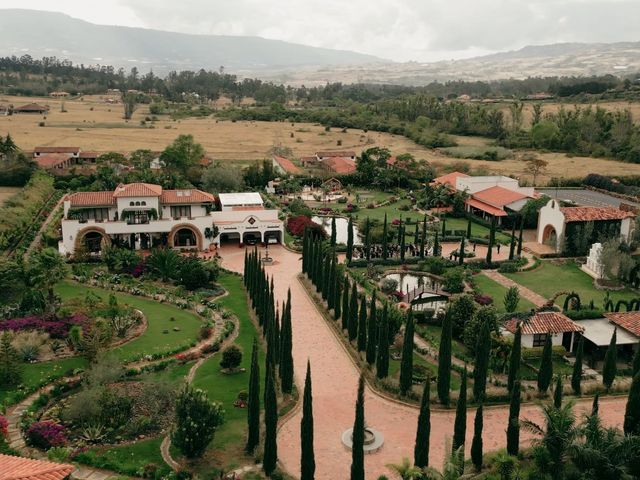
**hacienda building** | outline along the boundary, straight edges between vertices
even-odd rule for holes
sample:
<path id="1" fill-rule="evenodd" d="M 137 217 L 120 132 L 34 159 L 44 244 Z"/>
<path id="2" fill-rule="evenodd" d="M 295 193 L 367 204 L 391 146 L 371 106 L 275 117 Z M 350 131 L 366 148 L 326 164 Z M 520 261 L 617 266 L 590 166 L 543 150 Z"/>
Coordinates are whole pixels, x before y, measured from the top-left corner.
<path id="1" fill-rule="evenodd" d="M 80 192 L 69 194 L 64 200 L 64 216 L 62 222 L 62 239 L 59 244 L 61 254 L 73 255 L 78 248 L 84 248 L 90 253 L 98 254 L 104 248 L 111 245 L 138 250 L 144 250 L 156 247 L 165 247 L 199 251 L 210 250 L 222 242 L 253 243 L 261 242 L 278 243 L 282 241 L 284 234 L 283 222 L 279 219 L 279 210 L 265 208 L 259 193 L 252 192 L 246 193 L 220 194 L 219 199 L 208 193 L 195 189 L 165 190 L 159 185 L 140 183 L 120 184 L 114 191 Z"/>

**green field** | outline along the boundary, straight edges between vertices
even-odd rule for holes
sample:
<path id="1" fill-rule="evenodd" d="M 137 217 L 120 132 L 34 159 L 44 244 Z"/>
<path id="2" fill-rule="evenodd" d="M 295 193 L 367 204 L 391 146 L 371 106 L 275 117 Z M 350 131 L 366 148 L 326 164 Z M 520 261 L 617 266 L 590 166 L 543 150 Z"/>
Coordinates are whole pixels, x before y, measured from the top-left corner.
<path id="1" fill-rule="evenodd" d="M 493 305 L 499 314 L 506 313 L 504 306 L 504 299 L 507 289 L 493 280 L 481 274 L 473 276 L 473 280 L 480 292 L 493 298 Z M 526 312 L 536 307 L 531 302 L 521 297 L 518 306 L 517 311 L 522 312 Z"/>
<path id="2" fill-rule="evenodd" d="M 445 217 L 446 226 L 446 230 L 462 230 L 466 232 L 468 224 L 468 219 L 466 218 Z M 488 239 L 490 231 L 490 229 L 478 223 L 472 221 L 471 233 L 473 237 L 485 238 Z M 500 232 L 496 232 L 496 241 L 507 245 L 510 241 L 510 231 L 508 235 Z"/>
<path id="3" fill-rule="evenodd" d="M 363 220 L 368 217 L 372 220 L 377 220 L 382 223 L 386 213 L 389 223 L 396 219 L 404 218 L 402 219 L 410 218 L 415 220 L 418 219 L 422 220 L 423 215 L 413 211 L 403 211 L 398 208 L 402 206 L 411 206 L 411 201 L 407 199 L 404 199 L 388 205 L 371 209 L 366 208 L 367 203 L 362 203 L 359 210 L 353 214 L 355 218 Z"/>

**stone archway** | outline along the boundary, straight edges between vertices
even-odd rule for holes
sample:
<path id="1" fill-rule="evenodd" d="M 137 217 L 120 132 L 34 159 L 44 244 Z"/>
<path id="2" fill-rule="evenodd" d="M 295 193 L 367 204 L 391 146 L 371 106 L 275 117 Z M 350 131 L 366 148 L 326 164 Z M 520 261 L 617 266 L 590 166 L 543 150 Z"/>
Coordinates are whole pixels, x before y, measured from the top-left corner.
<path id="1" fill-rule="evenodd" d="M 543 228 L 542 242 L 543 244 L 552 246 L 554 249 L 557 248 L 557 234 L 556 230 L 554 226 L 549 224 Z"/>
<path id="2" fill-rule="evenodd" d="M 96 253 L 100 253 L 105 246 L 111 245 L 111 241 L 103 228 L 92 226 L 82 229 L 77 233 L 74 247 L 74 251 L 78 250 L 81 246 L 85 246 L 89 252 Z"/>
<path id="3" fill-rule="evenodd" d="M 203 250 L 203 237 L 201 232 L 195 226 L 188 224 L 180 224 L 173 227 L 168 236 L 168 244 L 170 248 L 196 248 L 201 251 Z M 191 244 L 192 240 L 196 243 Z"/>

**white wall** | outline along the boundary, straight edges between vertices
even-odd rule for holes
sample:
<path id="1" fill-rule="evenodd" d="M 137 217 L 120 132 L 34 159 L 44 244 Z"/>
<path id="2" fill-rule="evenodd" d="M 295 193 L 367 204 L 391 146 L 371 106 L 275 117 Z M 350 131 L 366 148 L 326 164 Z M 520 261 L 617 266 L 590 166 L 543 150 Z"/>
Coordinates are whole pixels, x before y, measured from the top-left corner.
<path id="1" fill-rule="evenodd" d="M 533 348 L 533 335 L 527 335 L 523 334 L 521 338 L 522 338 L 522 346 L 526 348 Z M 562 346 L 563 333 L 558 333 L 556 334 L 552 334 L 552 346 Z"/>
<path id="2" fill-rule="evenodd" d="M 545 227 L 551 225 L 555 228 L 557 241 L 556 250 L 560 249 L 560 243 L 564 235 L 565 219 L 564 215 L 560 210 L 560 206 L 558 200 L 550 200 L 545 206 L 541 208 L 538 220 L 537 242 L 542 244 Z"/>
<path id="3" fill-rule="evenodd" d="M 128 210 L 137 209 L 148 209 L 155 208 L 159 213 L 159 197 L 118 197 L 116 203 L 120 216 L 123 210 L 128 209 Z M 137 202 L 144 202 L 147 204 L 145 206 L 131 206 L 129 202 L 134 202 L 134 205 Z"/>

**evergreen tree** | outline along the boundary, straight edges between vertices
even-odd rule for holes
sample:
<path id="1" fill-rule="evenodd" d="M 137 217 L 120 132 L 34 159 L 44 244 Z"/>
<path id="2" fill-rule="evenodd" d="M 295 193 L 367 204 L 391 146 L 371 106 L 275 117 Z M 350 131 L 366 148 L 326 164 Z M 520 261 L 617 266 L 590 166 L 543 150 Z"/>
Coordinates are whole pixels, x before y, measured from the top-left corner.
<path id="1" fill-rule="evenodd" d="M 434 238 L 433 252 L 433 256 L 440 256 L 440 248 L 438 238 L 438 233 L 436 230 Z"/>
<path id="2" fill-rule="evenodd" d="M 427 467 L 429 463 L 430 429 L 431 431 L 430 408 L 430 379 L 427 378 L 424 386 L 419 413 L 414 452 L 414 465 L 419 468 L 423 469 Z"/>
<path id="3" fill-rule="evenodd" d="M 332 258 L 330 266 L 328 288 L 327 303 L 329 310 L 334 309 L 336 301 L 335 297 L 336 293 L 337 278 L 336 265 L 336 258 L 332 254 Z"/>
<path id="4" fill-rule="evenodd" d="M 331 268 L 331 255 L 326 255 L 324 259 L 324 266 L 322 270 L 323 275 L 322 277 L 322 281 L 320 284 L 320 288 L 323 300 L 327 301 L 329 292 L 329 286 L 331 282 L 330 272 Z"/>
<path id="5" fill-rule="evenodd" d="M 263 459 L 263 469 L 266 475 L 269 476 L 275 471 L 278 456 L 277 451 L 277 431 L 278 411 L 273 368 L 271 365 L 266 365 L 267 375 L 265 386 L 265 435 Z"/>
<path id="6" fill-rule="evenodd" d="M 17 352 L 11 342 L 11 335 L 8 331 L 4 331 L 0 337 L 0 385 L 5 386 L 12 386 L 17 385 L 21 382 L 22 374 Z"/>
<path id="7" fill-rule="evenodd" d="M 476 345 L 475 360 L 474 377 L 473 394 L 475 402 L 479 402 L 483 400 L 485 394 L 489 363 L 489 357 L 491 346 L 491 340 L 490 327 L 488 322 L 484 322 L 481 328 Z"/>
<path id="8" fill-rule="evenodd" d="M 441 230 L 441 234 L 443 238 L 443 240 L 446 235 L 446 219 L 444 218 L 441 219 L 441 224 L 442 228 Z"/>
<path id="9" fill-rule="evenodd" d="M 466 237 L 467 239 L 471 239 L 472 233 L 472 224 L 471 219 L 468 219 L 467 229 L 466 233 Z"/>
<path id="10" fill-rule="evenodd" d="M 281 382 L 281 386 L 283 393 L 291 394 L 293 387 L 294 367 L 292 355 L 292 334 L 291 299 L 291 293 L 289 288 L 287 296 L 287 302 L 283 311 L 283 323 L 281 335 L 281 358 L 279 368 Z"/>
<path id="11" fill-rule="evenodd" d="M 331 226 L 330 246 L 334 247 L 336 246 L 337 232 L 336 224 L 336 220 L 335 216 L 332 216 L 331 225 Z"/>
<path id="12" fill-rule="evenodd" d="M 404 339 L 402 353 L 400 372 L 400 391 L 401 395 L 406 395 L 411 391 L 413 382 L 413 357 L 414 335 L 414 324 L 412 312 L 410 309 L 406 322 Z"/>
<path id="13" fill-rule="evenodd" d="M 480 472 L 482 468 L 483 458 L 483 443 L 482 439 L 483 423 L 483 403 L 477 408 L 474 421 L 474 433 L 471 448 L 471 459 L 477 472 Z"/>
<path id="14" fill-rule="evenodd" d="M 348 277 L 345 274 L 343 285 L 342 307 L 341 318 L 341 326 L 343 331 L 348 329 L 349 322 L 350 316 L 350 302 L 349 295 L 350 285 Z"/>
<path id="15" fill-rule="evenodd" d="M 387 216 L 386 212 L 384 216 L 383 227 L 382 248 L 382 255 L 383 259 L 387 259 L 388 257 L 388 231 Z"/>
<path id="16" fill-rule="evenodd" d="M 357 337 L 358 329 L 358 315 L 359 311 L 358 306 L 358 295 L 356 283 L 355 282 L 352 284 L 352 288 L 349 311 L 348 337 L 350 341 L 354 341 Z"/>
<path id="17" fill-rule="evenodd" d="M 513 456 L 517 456 L 519 451 L 519 439 L 520 425 L 519 421 L 520 409 L 520 403 L 521 387 L 519 378 L 517 378 L 514 383 L 511 393 L 507 431 L 507 453 Z"/>
<path id="18" fill-rule="evenodd" d="M 492 217 L 489 236 L 489 243 L 487 249 L 486 259 L 485 260 L 487 265 L 490 266 L 492 263 L 492 252 L 494 244 L 495 234 L 495 217 Z"/>
<path id="19" fill-rule="evenodd" d="M 596 392 L 592 404 L 591 416 L 595 416 L 598 415 L 599 407 L 599 392 Z"/>
<path id="20" fill-rule="evenodd" d="M 636 349 L 632 362 L 632 376 L 635 377 L 635 376 L 639 371 L 640 373 L 640 348 L 636 348 Z"/>
<path id="21" fill-rule="evenodd" d="M 414 239 L 413 244 L 416 245 L 418 244 L 419 240 L 419 229 L 417 220 L 415 224 L 414 235 Z"/>
<path id="22" fill-rule="evenodd" d="M 617 328 L 615 328 L 605 355 L 602 375 L 603 379 L 603 384 L 608 391 L 610 390 L 617 372 Z"/>
<path id="23" fill-rule="evenodd" d="M 347 232 L 347 246 L 346 255 L 347 263 L 351 263 L 353 256 L 354 239 L 353 224 L 353 218 L 350 216 L 349 218 Z"/>
<path id="24" fill-rule="evenodd" d="M 424 258 L 425 254 L 425 250 L 427 234 L 427 229 L 426 214 L 423 218 L 422 229 L 420 240 L 420 258 Z"/>
<path id="25" fill-rule="evenodd" d="M 308 360 L 304 388 L 301 427 L 301 480 L 313 480 L 315 473 L 314 438 L 314 425 L 312 401 L 312 390 L 310 364 Z"/>
<path id="26" fill-rule="evenodd" d="M 405 258 L 406 248 L 405 227 L 402 223 L 402 220 L 399 226 L 400 244 L 400 257 L 403 262 Z"/>
<path id="27" fill-rule="evenodd" d="M 581 384 L 583 369 L 584 341 L 584 336 L 581 335 L 576 350 L 575 357 L 575 361 L 573 367 L 572 373 L 571 384 L 573 390 L 576 395 L 581 395 Z"/>
<path id="28" fill-rule="evenodd" d="M 553 377 L 552 350 L 551 333 L 547 334 L 545 343 L 542 354 L 541 362 L 537 378 L 537 386 L 540 393 L 546 393 L 549 387 Z"/>
<path id="29" fill-rule="evenodd" d="M 523 237 L 524 222 L 524 218 L 522 216 L 521 218 L 520 227 L 518 243 L 517 250 L 517 257 L 521 257 L 522 253 Z"/>
<path id="30" fill-rule="evenodd" d="M 361 297 L 361 301 L 358 320 L 357 347 L 359 352 L 365 352 L 367 345 L 367 308 L 366 304 L 367 300 L 364 294 Z"/>
<path id="31" fill-rule="evenodd" d="M 355 417 L 352 435 L 352 459 L 350 480 L 365 480 L 364 463 L 364 432 L 365 426 L 364 403 L 364 377 L 360 375 L 358 387 L 357 400 L 355 410 Z"/>
<path id="32" fill-rule="evenodd" d="M 556 384 L 554 390 L 554 406 L 559 409 L 562 405 L 563 387 L 562 379 L 561 375 L 557 375 L 556 378 Z"/>
<path id="33" fill-rule="evenodd" d="M 369 217 L 367 217 L 365 223 L 364 233 L 365 241 L 365 252 L 367 261 L 370 260 L 371 256 L 371 229 L 370 224 Z"/>
<path id="34" fill-rule="evenodd" d="M 378 336 L 378 340 L 376 364 L 376 374 L 377 378 L 382 379 L 388 377 L 389 361 L 389 347 L 388 340 L 389 334 L 388 311 L 388 305 L 385 303 L 383 308 L 382 319 Z"/>
<path id="35" fill-rule="evenodd" d="M 464 250 L 465 240 L 464 236 L 461 240 L 458 255 L 458 263 L 460 266 L 464 265 Z"/>
<path id="36" fill-rule="evenodd" d="M 378 326 L 376 308 L 376 292 L 374 291 L 371 298 L 369 312 L 369 316 L 367 326 L 367 337 L 366 356 L 366 360 L 369 365 L 373 365 L 376 360 L 376 354 Z"/>
<path id="37" fill-rule="evenodd" d="M 510 242 L 509 256 L 509 260 L 513 260 L 515 255 L 515 220 L 512 225 L 512 228 Z"/>
<path id="38" fill-rule="evenodd" d="M 450 395 L 451 371 L 452 357 L 452 322 L 450 314 L 448 310 L 443 321 L 438 359 L 438 369 L 437 388 L 439 401 L 444 405 L 449 405 Z"/>
<path id="39" fill-rule="evenodd" d="M 628 395 L 624 419 L 624 431 L 625 435 L 640 435 L 640 373 L 636 373 L 633 379 Z"/>
<path id="40" fill-rule="evenodd" d="M 508 382 L 508 391 L 511 392 L 515 381 L 519 377 L 519 373 L 521 360 L 521 325 L 522 324 L 518 323 L 516 330 L 512 347 L 509 361 Z"/>
<path id="41" fill-rule="evenodd" d="M 336 274 L 336 282 L 334 296 L 334 318 L 336 321 L 340 319 L 342 314 L 342 277 L 338 277 Z"/>
<path id="42" fill-rule="evenodd" d="M 456 413 L 454 421 L 454 431 L 452 443 L 452 451 L 456 451 L 457 449 L 465 444 L 467 413 L 467 371 L 465 367 L 462 375 L 459 396 L 456 408 Z"/>
<path id="43" fill-rule="evenodd" d="M 254 336 L 252 351 L 247 411 L 248 431 L 248 436 L 245 451 L 250 454 L 254 451 L 255 447 L 259 444 L 260 438 L 260 377 L 258 355 L 258 342 Z"/>

